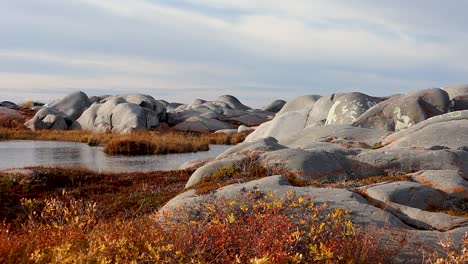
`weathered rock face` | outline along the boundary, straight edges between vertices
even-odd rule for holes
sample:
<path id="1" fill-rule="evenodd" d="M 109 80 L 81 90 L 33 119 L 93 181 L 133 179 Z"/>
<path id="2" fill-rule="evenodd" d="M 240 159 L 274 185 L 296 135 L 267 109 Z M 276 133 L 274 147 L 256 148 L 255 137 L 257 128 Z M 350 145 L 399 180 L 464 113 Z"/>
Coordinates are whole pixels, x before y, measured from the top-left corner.
<path id="1" fill-rule="evenodd" d="M 283 107 L 278 113 L 278 115 L 280 115 L 288 112 L 300 110 L 313 107 L 313 105 L 323 96 L 317 95 L 304 95 L 306 96 L 301 96 L 294 99 L 286 103 Z"/>
<path id="2" fill-rule="evenodd" d="M 356 119 L 369 109 L 381 101 L 381 99 L 373 97 L 360 93 L 347 93 L 349 94 L 344 94 L 337 99 L 332 106 L 328 114 L 326 123 L 327 125 L 338 124 L 351 124 L 356 121 Z"/>
<path id="3" fill-rule="evenodd" d="M 179 105 L 175 107 L 168 108 L 168 123 L 177 130 L 182 131 L 207 132 L 213 132 L 218 130 L 233 129 L 240 125 L 249 126 L 257 126 L 273 118 L 275 113 L 268 111 L 253 109 L 243 104 L 235 97 L 228 95 L 224 95 L 213 101 L 207 101 L 198 99 L 188 105 Z"/>
<path id="4" fill-rule="evenodd" d="M 52 108 L 46 107 L 41 109 L 37 112 L 34 117 L 25 123 L 25 126 L 33 130 L 43 129 L 64 130 L 68 128 L 74 121 L 69 118 L 62 112 L 60 112 Z"/>
<path id="5" fill-rule="evenodd" d="M 47 107 L 52 109 L 58 112 L 63 113 L 61 117 L 67 117 L 72 120 L 78 119 L 81 115 L 91 104 L 91 103 L 87 95 L 83 92 L 79 91 L 80 92 L 75 92 L 70 94 L 59 100 L 47 106 Z"/>
<path id="6" fill-rule="evenodd" d="M 464 175 L 460 172 L 456 170 L 425 170 L 423 171 L 419 171 L 413 174 L 412 175 L 413 180 L 433 188 L 443 191 L 443 192 L 458 198 L 461 199 L 468 199 L 468 175 Z"/>
<path id="7" fill-rule="evenodd" d="M 468 110 L 466 111 L 459 111 L 437 116 L 426 120 L 400 132 L 391 134 L 384 139 L 382 143 L 389 144 L 385 149 L 418 148 L 423 148 L 427 149 L 438 148 L 462 149 L 468 146 L 468 134 L 462 132 L 468 130 Z"/>
<path id="8" fill-rule="evenodd" d="M 316 127 L 325 125 L 344 124 L 352 124 L 361 114 L 365 112 L 374 105 L 383 100 L 360 93 L 341 93 L 322 97 L 316 95 L 302 96 L 288 102 L 272 121 L 263 124 L 253 133 L 248 138 L 248 140 L 257 139 L 263 137 L 276 137 L 280 142 L 292 140 L 302 133 L 302 130 L 312 127 Z"/>
<path id="9" fill-rule="evenodd" d="M 26 126 L 33 130 L 38 129 L 45 129 L 64 130 L 69 128 L 75 120 L 79 118 L 84 111 L 91 105 L 91 103 L 87 95 L 82 92 L 75 92 L 68 95 L 63 98 L 41 108 L 32 119 L 25 123 Z"/>
<path id="10" fill-rule="evenodd" d="M 400 182 L 397 182 L 378 184 L 367 186 L 361 190 L 373 199 L 383 202 L 391 202 L 400 204 L 423 210 L 433 207 L 438 208 L 444 208 L 448 197 L 444 192 L 429 187 L 416 182 L 411 182 L 404 181 Z"/>
<path id="11" fill-rule="evenodd" d="M 440 150 L 388 150 L 378 149 L 380 150 L 365 151 L 355 156 L 350 156 L 350 162 L 345 165 L 356 177 L 364 178 L 370 176 L 392 174 L 403 174 L 415 172 L 422 170 L 457 170 L 464 174 L 468 173 L 468 152 L 464 151 Z"/>
<path id="12" fill-rule="evenodd" d="M 130 95 L 112 96 L 107 97 L 95 103 L 88 108 L 72 126 L 73 129 L 82 129 L 99 132 L 111 131 L 118 133 L 126 133 L 134 131 L 155 128 L 159 126 L 160 122 L 164 121 L 166 117 L 166 110 L 163 103 L 159 102 L 149 95 L 135 94 L 128 94 Z"/>
<path id="13" fill-rule="evenodd" d="M 376 105 L 360 116 L 353 125 L 355 126 L 371 128 L 390 131 L 398 131 L 412 126 L 431 117 L 447 113 L 450 105 L 449 97 L 446 91 L 436 88 L 432 89 L 423 90 L 405 95 L 393 97 Z"/>
<path id="14" fill-rule="evenodd" d="M 385 137 L 391 132 L 372 129 L 349 126 L 350 125 L 330 125 L 328 126 L 309 127 L 304 129 L 299 133 L 289 139 L 278 141 L 282 144 L 292 147 L 302 148 L 306 149 L 318 142 L 329 142 L 349 146 L 358 146 L 363 147 L 379 145 Z"/>
<path id="15" fill-rule="evenodd" d="M 328 181 L 337 181 L 346 180 L 350 177 L 340 162 L 345 158 L 336 153 L 332 154 L 326 151 L 319 149 L 306 150 L 300 149 L 289 148 L 273 151 L 269 151 L 259 156 L 262 165 L 269 168 L 281 168 L 279 169 L 295 173 L 299 178 L 308 182 L 319 181 L 317 182 Z"/>

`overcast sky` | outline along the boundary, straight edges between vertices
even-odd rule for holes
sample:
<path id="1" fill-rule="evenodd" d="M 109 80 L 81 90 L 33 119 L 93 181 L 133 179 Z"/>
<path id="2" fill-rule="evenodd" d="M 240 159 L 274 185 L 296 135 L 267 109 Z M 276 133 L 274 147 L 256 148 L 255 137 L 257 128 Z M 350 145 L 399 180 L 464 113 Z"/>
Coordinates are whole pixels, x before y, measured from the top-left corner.
<path id="1" fill-rule="evenodd" d="M 468 1 L 458 0 L 246 0 L 0 0 L 0 100 L 47 100 L 60 97 L 71 91 L 81 90 L 90 95 L 128 93 L 136 92 L 151 94 L 156 98 L 189 103 L 196 98 L 213 99 L 222 94 L 232 94 L 251 106 L 260 106 L 274 99 L 286 99 L 305 94 L 327 94 L 346 91 L 359 91 L 373 95 L 383 95 L 468 82 L 468 33 L 466 29 Z"/>

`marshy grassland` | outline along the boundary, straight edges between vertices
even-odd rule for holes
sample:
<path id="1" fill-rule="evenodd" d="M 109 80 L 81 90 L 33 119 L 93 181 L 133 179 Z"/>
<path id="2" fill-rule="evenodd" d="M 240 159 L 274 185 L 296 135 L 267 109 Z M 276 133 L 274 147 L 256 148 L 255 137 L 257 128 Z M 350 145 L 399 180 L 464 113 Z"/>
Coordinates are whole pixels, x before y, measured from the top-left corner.
<path id="1" fill-rule="evenodd" d="M 249 132 L 244 132 L 231 135 L 220 133 L 191 133 L 171 131 L 145 131 L 128 134 L 104 133 L 97 133 L 88 131 L 76 130 L 61 131 L 41 130 L 32 131 L 24 128 L 10 128 L 2 127 L 0 130 L 0 140 L 33 140 L 62 141 L 86 143 L 90 145 L 102 145 L 105 147 L 104 151 L 110 155 L 141 155 L 158 154 L 181 153 L 204 151 L 209 150 L 209 144 L 223 144 L 228 145 L 237 144 L 244 141 Z"/>

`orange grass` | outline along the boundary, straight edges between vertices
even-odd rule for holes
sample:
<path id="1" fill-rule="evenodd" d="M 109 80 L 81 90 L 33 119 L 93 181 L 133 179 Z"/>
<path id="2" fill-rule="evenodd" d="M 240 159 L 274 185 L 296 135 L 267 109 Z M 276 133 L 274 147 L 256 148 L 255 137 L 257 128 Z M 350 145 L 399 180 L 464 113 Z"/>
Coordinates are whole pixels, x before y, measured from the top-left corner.
<path id="1" fill-rule="evenodd" d="M 87 143 L 91 145 L 105 145 L 105 153 L 112 155 L 143 155 L 154 154 L 183 153 L 209 150 L 209 144 L 236 144 L 243 141 L 248 134 L 244 132 L 235 135 L 190 133 L 170 131 L 148 131 L 136 132 L 131 134 L 97 133 L 79 130 L 60 131 L 42 130 L 33 131 L 24 129 L 0 128 L 0 140 L 39 140 L 62 141 Z"/>

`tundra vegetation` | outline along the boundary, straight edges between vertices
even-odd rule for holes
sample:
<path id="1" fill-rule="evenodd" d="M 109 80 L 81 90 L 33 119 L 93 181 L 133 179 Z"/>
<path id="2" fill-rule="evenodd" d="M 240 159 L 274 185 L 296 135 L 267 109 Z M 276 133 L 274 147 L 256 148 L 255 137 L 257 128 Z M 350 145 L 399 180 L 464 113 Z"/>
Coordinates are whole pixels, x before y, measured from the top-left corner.
<path id="1" fill-rule="evenodd" d="M 276 197 L 274 193 L 256 191 L 244 193 L 240 199 L 214 199 L 200 204 L 190 210 L 177 210 L 171 213 L 154 213 L 173 197 L 186 191 L 184 186 L 193 171 L 110 174 L 100 174 L 81 169 L 49 168 L 26 168 L 25 171 L 0 172 L 0 218 L 0 263 L 120 263 L 145 262 L 168 263 L 374 263 L 387 263 L 399 249 L 399 245 L 387 246 L 381 236 L 385 229 L 365 228 L 354 225 L 348 217 L 351 212 L 341 209 L 329 208 L 327 204 L 315 204 L 310 197 L 296 195 L 293 191 L 288 192 L 286 197 Z M 216 171 L 210 179 L 215 182 L 227 175 L 235 175 L 239 179 L 244 175 L 252 173 L 259 177 L 270 173 L 254 162 Z M 455 252 L 448 245 L 446 255 L 429 257 L 426 263 L 462 263 L 466 260 L 468 237 L 464 238 L 463 252 Z"/>

